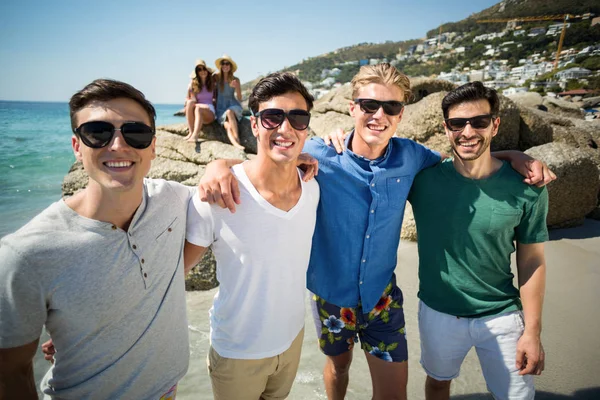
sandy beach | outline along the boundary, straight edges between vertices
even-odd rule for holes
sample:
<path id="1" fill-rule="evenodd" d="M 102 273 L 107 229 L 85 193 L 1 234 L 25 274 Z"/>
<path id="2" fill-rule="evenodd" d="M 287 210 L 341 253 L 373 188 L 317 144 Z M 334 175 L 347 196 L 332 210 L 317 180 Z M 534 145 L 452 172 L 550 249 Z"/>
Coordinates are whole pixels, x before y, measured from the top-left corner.
<path id="1" fill-rule="evenodd" d="M 587 220 L 582 227 L 551 231 L 551 238 L 546 247 L 546 257 L 548 266 L 546 294 L 543 317 L 543 342 L 546 352 L 546 369 L 541 377 L 536 378 L 537 399 L 561 400 L 566 399 L 600 399 L 600 221 Z M 191 359 L 189 371 L 180 383 L 177 400 L 212 399 L 211 389 L 205 362 L 208 345 L 208 312 L 216 289 L 205 292 L 189 292 L 187 298 L 190 335 Z M 402 242 L 398 252 L 397 277 L 405 297 L 405 310 L 409 343 L 409 378 L 408 391 L 410 399 L 422 399 L 425 375 L 419 364 L 420 351 L 417 324 L 418 257 L 416 243 Z M 306 332 L 300 368 L 289 399 L 326 399 L 321 374 L 324 358 L 317 347 L 314 325 L 308 312 L 306 318 Z M 464 400 L 491 399 L 487 391 L 475 353 L 471 351 L 462 367 L 461 374 L 452 385 L 452 398 Z M 371 385 L 365 358 L 357 347 L 352 368 L 347 400 L 370 399 Z M 40 378 L 48 365 L 39 354 L 36 358 L 36 376 Z"/>

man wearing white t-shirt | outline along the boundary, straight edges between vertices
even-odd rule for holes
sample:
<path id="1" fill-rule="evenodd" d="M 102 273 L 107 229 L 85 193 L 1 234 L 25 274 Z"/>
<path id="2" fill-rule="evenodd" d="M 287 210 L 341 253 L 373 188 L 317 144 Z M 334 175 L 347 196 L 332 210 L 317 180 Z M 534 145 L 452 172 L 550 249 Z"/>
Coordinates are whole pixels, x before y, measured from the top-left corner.
<path id="1" fill-rule="evenodd" d="M 307 271 L 319 197 L 317 181 L 303 182 L 296 164 L 306 138 L 313 98 L 294 75 L 287 73 L 274 73 L 264 78 L 254 87 L 248 104 L 252 111 L 251 126 L 258 143 L 257 157 L 244 163 L 233 166 L 233 171 L 240 184 L 241 204 L 235 213 L 201 202 L 196 196 L 189 206 L 185 252 L 186 270 L 196 265 L 208 246 L 212 246 L 217 262 L 217 276 L 220 286 L 210 313 L 210 334 L 211 346 L 208 357 L 208 367 L 215 399 L 281 399 L 288 396 L 297 371 L 304 329 L 304 300 Z"/>

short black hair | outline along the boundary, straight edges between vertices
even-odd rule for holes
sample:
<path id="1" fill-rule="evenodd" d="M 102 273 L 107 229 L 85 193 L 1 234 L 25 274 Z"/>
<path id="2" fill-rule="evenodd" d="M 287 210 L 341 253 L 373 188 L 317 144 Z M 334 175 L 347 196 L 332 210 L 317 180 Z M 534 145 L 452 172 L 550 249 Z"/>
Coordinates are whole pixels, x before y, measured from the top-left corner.
<path id="1" fill-rule="evenodd" d="M 446 94 L 442 101 L 442 107 L 444 119 L 448 119 L 449 108 L 460 103 L 482 100 L 487 100 L 490 106 L 490 113 L 497 118 L 499 111 L 499 99 L 496 90 L 484 86 L 482 82 L 478 81 L 474 81 L 463 85 L 456 88 Z"/>
<path id="2" fill-rule="evenodd" d="M 268 101 L 274 97 L 282 95 L 291 92 L 297 92 L 305 99 L 308 111 L 312 110 L 314 99 L 298 78 L 294 74 L 287 72 L 277 72 L 270 74 L 259 81 L 253 89 L 249 99 L 248 105 L 254 115 L 258 112 L 260 103 Z"/>
<path id="3" fill-rule="evenodd" d="M 77 128 L 75 118 L 75 114 L 92 102 L 97 101 L 105 102 L 119 98 L 128 98 L 138 103 L 147 113 L 151 122 L 152 129 L 155 130 L 155 124 L 156 112 L 154 107 L 145 97 L 143 93 L 132 86 L 126 83 L 115 80 L 105 79 L 96 79 L 72 96 L 69 102 L 71 125 L 73 130 Z"/>

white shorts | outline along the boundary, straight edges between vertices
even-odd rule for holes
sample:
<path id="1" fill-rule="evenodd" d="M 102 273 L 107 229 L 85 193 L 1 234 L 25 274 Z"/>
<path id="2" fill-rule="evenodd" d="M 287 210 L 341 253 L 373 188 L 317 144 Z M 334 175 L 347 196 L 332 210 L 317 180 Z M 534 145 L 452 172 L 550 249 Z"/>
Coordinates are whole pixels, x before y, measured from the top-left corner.
<path id="1" fill-rule="evenodd" d="M 517 343 L 524 330 L 523 314 L 520 310 L 487 317 L 475 318 L 464 318 L 442 313 L 432 309 L 420 300 L 418 314 L 421 345 L 421 364 L 428 375 L 435 380 L 446 381 L 458 377 L 462 362 L 471 348 L 475 347 L 488 389 L 497 400 L 512 399 L 533 399 L 535 394 L 532 375 L 520 376 L 516 366 L 516 351 Z"/>

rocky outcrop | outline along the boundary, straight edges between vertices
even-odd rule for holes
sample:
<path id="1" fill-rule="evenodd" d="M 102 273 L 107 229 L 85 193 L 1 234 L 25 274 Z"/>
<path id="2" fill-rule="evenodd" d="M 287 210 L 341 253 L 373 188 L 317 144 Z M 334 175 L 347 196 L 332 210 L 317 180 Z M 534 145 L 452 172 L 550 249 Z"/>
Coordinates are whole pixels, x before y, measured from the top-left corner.
<path id="1" fill-rule="evenodd" d="M 520 107 L 527 107 L 538 108 L 538 106 L 542 105 L 543 101 L 543 97 L 539 93 L 533 92 L 526 92 L 522 93 L 517 93 L 506 96 L 514 102 Z"/>
<path id="2" fill-rule="evenodd" d="M 524 151 L 532 147 L 542 145 L 552 141 L 552 135 L 553 131 L 551 127 L 544 119 L 543 111 L 528 107 L 522 107 L 520 110 L 520 117 L 519 134 L 518 149 Z"/>
<path id="3" fill-rule="evenodd" d="M 547 107 L 548 112 L 561 116 L 566 117 L 582 119 L 584 118 L 584 113 L 579 106 L 571 102 L 560 99 L 549 97 L 545 97 L 543 101 L 543 105 Z"/>
<path id="4" fill-rule="evenodd" d="M 408 104 L 412 104 L 420 101 L 424 98 L 434 93 L 443 92 L 447 92 L 454 89 L 457 85 L 445 80 L 435 79 L 423 77 L 410 78 L 412 95 L 409 99 L 405 99 Z"/>
<path id="5" fill-rule="evenodd" d="M 243 117 L 238 123 L 238 132 L 241 144 L 244 146 L 247 153 L 256 154 L 257 150 L 256 144 L 256 140 L 253 134 L 249 120 Z M 220 124 L 214 122 L 203 126 L 199 134 L 199 138 L 203 139 L 220 141 L 225 143 L 229 143 L 225 129 Z M 185 137 L 189 131 L 186 123 L 169 125 L 156 127 L 161 130 Z"/>
<path id="6" fill-rule="evenodd" d="M 349 105 L 352 100 L 352 91 L 350 83 L 346 83 L 338 88 L 332 90 L 319 99 L 314 102 L 314 107 L 312 111 L 313 114 L 324 114 L 330 112 L 334 112 L 342 114 L 349 115 Z M 312 127 L 312 120 L 311 125 Z"/>
<path id="7" fill-rule="evenodd" d="M 219 283 L 216 278 L 216 261 L 212 252 L 211 248 L 209 248 L 199 263 L 190 271 L 186 277 L 185 285 L 187 291 L 209 290 L 219 285 Z"/>
<path id="8" fill-rule="evenodd" d="M 525 152 L 533 157 L 546 163 L 557 176 L 557 180 L 548 185 L 549 201 L 549 210 L 547 221 L 548 227 L 555 228 L 582 225 L 584 217 L 598 206 L 598 192 L 600 188 L 600 181 L 598 168 L 584 151 L 561 143 L 550 143 L 532 148 Z"/>

